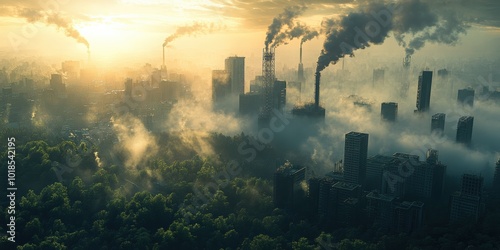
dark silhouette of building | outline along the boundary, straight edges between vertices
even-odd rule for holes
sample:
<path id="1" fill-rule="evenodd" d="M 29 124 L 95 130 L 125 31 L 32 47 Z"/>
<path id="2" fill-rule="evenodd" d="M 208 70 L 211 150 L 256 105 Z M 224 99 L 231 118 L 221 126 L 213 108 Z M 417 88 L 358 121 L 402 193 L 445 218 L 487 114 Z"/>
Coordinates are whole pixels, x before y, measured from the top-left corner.
<path id="1" fill-rule="evenodd" d="M 389 121 L 395 121 L 397 117 L 398 109 L 398 103 L 390 102 L 385 102 L 381 104 L 381 114 L 383 119 Z"/>
<path id="2" fill-rule="evenodd" d="M 330 194 L 330 198 L 333 203 L 329 208 L 329 212 L 326 214 L 331 213 L 326 217 L 343 225 L 348 225 L 356 223 L 355 214 L 359 214 L 359 198 L 361 198 L 362 190 L 360 185 L 351 183 L 341 182 L 337 182 L 331 186 Z"/>
<path id="3" fill-rule="evenodd" d="M 457 192 L 452 195 L 451 200 L 450 223 L 456 223 L 460 222 L 464 223 L 469 222 L 477 222 L 481 215 L 483 209 L 482 198 L 483 181 L 483 177 L 475 175 L 463 174 L 462 180 L 461 191 Z"/>
<path id="4" fill-rule="evenodd" d="M 368 139 L 369 135 L 365 133 L 354 132 L 350 132 L 345 135 L 344 162 L 344 180 L 349 183 L 363 185 L 366 170 L 366 166 L 368 146 Z"/>
<path id="5" fill-rule="evenodd" d="M 400 164 L 401 160 L 392 156 L 376 155 L 367 159 L 366 170 L 365 184 L 364 189 L 369 191 L 374 190 L 381 190 L 383 179 L 383 174 L 384 170 L 387 170 L 396 167 Z"/>
<path id="6" fill-rule="evenodd" d="M 430 106 L 431 93 L 432 81 L 432 76 L 433 72 L 431 71 L 422 71 L 419 77 L 418 83 L 417 96 L 416 106 L 417 108 L 416 112 L 424 112 L 429 110 Z"/>
<path id="7" fill-rule="evenodd" d="M 434 133 L 438 133 L 442 134 L 444 132 L 445 122 L 446 115 L 443 113 L 436 113 L 438 114 L 434 114 L 431 119 L 431 132 Z"/>
<path id="8" fill-rule="evenodd" d="M 405 191 L 404 197 L 421 199 L 429 201 L 436 201 L 441 197 L 443 190 L 444 178 L 446 170 L 446 166 L 440 163 L 438 159 L 438 150 L 428 149 L 426 161 L 420 161 L 418 156 L 400 153 L 395 153 L 394 156 L 404 161 L 401 166 L 397 167 L 406 170 L 401 173 L 398 170 L 399 178 L 395 184 L 403 182 Z"/>
<path id="9" fill-rule="evenodd" d="M 229 75 L 227 71 L 223 70 L 213 70 L 212 73 L 212 101 L 215 103 L 220 101 L 227 97 L 231 92 L 231 85 Z"/>
<path id="10" fill-rule="evenodd" d="M 464 144 L 470 146 L 471 144 L 472 135 L 474 118 L 473 116 L 464 116 L 459 119 L 457 127 L 456 140 L 456 142 Z"/>
<path id="11" fill-rule="evenodd" d="M 462 89 L 458 90 L 458 95 L 457 100 L 460 104 L 464 105 L 468 105 L 472 107 L 474 103 L 474 99 L 475 93 L 474 89 L 470 88 L 465 88 L 467 89 Z"/>
<path id="12" fill-rule="evenodd" d="M 273 108 L 274 108 L 281 111 L 283 110 L 286 104 L 286 81 L 275 80 L 273 87 Z"/>
<path id="13" fill-rule="evenodd" d="M 384 231 L 389 231 L 392 226 L 393 222 L 393 211 L 396 204 L 396 198 L 392 196 L 388 195 L 381 194 L 377 191 L 372 191 L 366 195 L 366 199 L 367 203 L 366 210 L 368 220 L 372 223 L 374 223 L 374 226 Z"/>
<path id="14" fill-rule="evenodd" d="M 394 222 L 392 230 L 393 232 L 402 233 L 410 233 L 422 227 L 423 221 L 423 211 L 424 203 L 419 201 L 407 202 L 409 201 L 405 201 L 398 204 L 394 209 L 394 218 L 393 222 Z"/>
<path id="15" fill-rule="evenodd" d="M 296 167 L 292 166 L 289 162 L 285 162 L 286 163 L 278 168 L 274 174 L 273 200 L 275 207 L 285 209 L 291 211 L 295 211 L 300 204 L 304 202 L 305 195 L 305 191 L 301 182 L 305 181 L 305 167 Z"/>
<path id="16" fill-rule="evenodd" d="M 245 57 L 241 57 L 235 56 L 233 57 L 229 57 L 225 59 L 225 70 L 228 74 L 230 84 L 231 88 L 231 93 L 239 95 L 244 93 L 245 75 Z"/>
<path id="17" fill-rule="evenodd" d="M 245 115 L 258 114 L 260 110 L 260 108 L 262 101 L 262 95 L 258 93 L 254 92 L 249 92 L 251 93 L 241 94 L 239 96 L 239 112 L 241 115 Z"/>

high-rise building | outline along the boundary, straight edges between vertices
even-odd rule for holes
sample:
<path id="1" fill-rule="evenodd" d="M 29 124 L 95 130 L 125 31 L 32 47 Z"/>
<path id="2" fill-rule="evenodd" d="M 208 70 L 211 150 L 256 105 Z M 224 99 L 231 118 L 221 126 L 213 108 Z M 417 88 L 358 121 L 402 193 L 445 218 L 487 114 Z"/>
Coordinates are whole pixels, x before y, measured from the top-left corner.
<path id="1" fill-rule="evenodd" d="M 462 104 L 464 105 L 468 105 L 472 107 L 474 103 L 474 99 L 475 93 L 474 89 L 470 88 L 465 88 L 467 89 L 460 89 L 458 90 L 458 94 L 457 101 Z"/>
<path id="2" fill-rule="evenodd" d="M 212 100 L 214 103 L 222 100 L 226 97 L 231 93 L 231 85 L 229 75 L 227 71 L 223 70 L 213 70 L 212 73 Z"/>
<path id="3" fill-rule="evenodd" d="M 437 150 L 429 149 L 426 161 L 420 161 L 417 156 L 399 153 L 394 154 L 395 157 L 408 160 L 399 168 L 407 170 L 401 175 L 400 176 L 405 185 L 405 196 L 427 200 L 438 200 L 442 195 L 446 166 L 440 163 L 438 159 L 438 154 Z"/>
<path id="4" fill-rule="evenodd" d="M 409 201 L 405 201 L 398 204 L 394 209 L 393 231 L 401 233 L 410 233 L 417 229 L 421 227 L 423 223 L 423 211 L 424 203 L 419 201 L 407 202 Z"/>
<path id="5" fill-rule="evenodd" d="M 482 199 L 483 177 L 475 175 L 464 174 L 462 178 L 462 182 L 461 191 L 457 192 L 452 195 L 451 200 L 450 222 L 454 223 L 461 222 L 477 222 L 482 212 L 484 206 L 482 203 Z"/>
<path id="6" fill-rule="evenodd" d="M 417 98 L 416 104 L 417 110 L 415 111 L 420 112 L 424 112 L 429 110 L 430 106 L 431 93 L 432 81 L 432 76 L 433 72 L 431 71 L 422 71 L 419 77 L 418 83 Z"/>
<path id="7" fill-rule="evenodd" d="M 431 132 L 434 133 L 438 133 L 442 134 L 444 132 L 445 122 L 446 115 L 443 113 L 436 113 L 438 114 L 434 114 L 431 119 Z"/>
<path id="8" fill-rule="evenodd" d="M 283 110 L 286 104 L 286 81 L 275 80 L 273 87 L 273 108 L 277 109 L 278 110 Z"/>
<path id="9" fill-rule="evenodd" d="M 392 102 L 383 102 L 381 105 L 381 114 L 383 119 L 389 121 L 395 121 L 397 117 L 398 109 L 398 103 Z"/>
<path id="10" fill-rule="evenodd" d="M 243 115 L 258 114 L 260 110 L 260 108 L 262 101 L 262 95 L 258 93 L 254 92 L 250 92 L 248 93 L 239 95 L 239 113 Z"/>
<path id="11" fill-rule="evenodd" d="M 368 141 L 369 135 L 365 133 L 354 132 L 350 132 L 345 135 L 344 163 L 344 180 L 349 183 L 363 185 L 365 176 L 368 146 Z"/>
<path id="12" fill-rule="evenodd" d="M 472 135 L 474 118 L 473 116 L 464 116 L 459 119 L 457 127 L 456 140 L 456 142 L 465 144 L 466 145 L 470 146 L 471 144 Z"/>
<path id="13" fill-rule="evenodd" d="M 377 191 L 373 191 L 366 195 L 367 205 L 366 210 L 368 219 L 375 223 L 376 228 L 380 228 L 382 230 L 387 231 L 391 228 L 392 224 L 393 216 L 393 210 L 395 206 L 396 201 L 395 197 L 389 195 L 381 194 Z"/>
<path id="14" fill-rule="evenodd" d="M 276 207 L 293 211 L 298 207 L 301 202 L 304 202 L 305 195 L 305 191 L 303 188 L 302 182 L 305 181 L 305 167 L 296 167 L 292 166 L 289 162 L 287 162 L 278 168 L 274 174 L 273 202 Z"/>
<path id="15" fill-rule="evenodd" d="M 398 166 L 401 160 L 392 156 L 376 155 L 367 159 L 366 169 L 365 184 L 364 189 L 369 191 L 374 190 L 381 190 L 383 180 L 383 172 L 388 169 L 392 166 Z"/>
<path id="16" fill-rule="evenodd" d="M 326 216 L 334 221 L 338 221 L 345 225 L 350 224 L 354 222 L 352 214 L 348 211 L 357 210 L 359 203 L 359 199 L 362 193 L 361 186 L 357 184 L 342 182 L 337 182 L 331 186 L 330 195 L 329 199 L 331 199 L 332 205 L 329 209 L 330 216 Z"/>
<path id="17" fill-rule="evenodd" d="M 245 73 L 245 57 L 241 57 L 235 56 L 233 57 L 229 57 L 225 59 L 225 69 L 229 76 L 229 79 L 231 87 L 231 93 L 239 95 L 244 93 Z"/>

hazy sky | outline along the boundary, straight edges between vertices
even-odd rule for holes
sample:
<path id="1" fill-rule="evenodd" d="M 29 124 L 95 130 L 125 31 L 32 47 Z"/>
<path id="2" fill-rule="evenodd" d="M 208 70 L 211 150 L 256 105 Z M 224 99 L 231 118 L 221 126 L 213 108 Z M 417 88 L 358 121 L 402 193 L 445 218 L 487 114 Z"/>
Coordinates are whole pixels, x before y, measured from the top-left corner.
<path id="1" fill-rule="evenodd" d="M 247 64 L 252 62 L 252 58 L 258 64 L 267 29 L 273 19 L 288 6 L 303 5 L 307 8 L 296 20 L 319 30 L 323 18 L 335 18 L 355 10 L 371 1 L 363 0 L 354 1 L 346 0 L 313 0 L 309 1 L 287 0 L 114 0 L 101 1 L 97 0 L 54 0 L 48 1 L 28 0 L 24 1 L 10 0 L 0 0 L 0 30 L 6 39 L 0 39 L 0 54 L 20 53 L 61 59 L 86 60 L 86 46 L 69 37 L 78 34 L 90 44 L 93 61 L 109 64 L 117 62 L 124 64 L 149 62 L 158 66 L 161 62 L 161 46 L 166 37 L 174 33 L 177 27 L 197 22 L 214 24 L 217 28 L 208 34 L 180 37 L 170 43 L 167 49 L 167 62 L 179 64 L 195 61 L 202 67 L 221 68 L 225 57 L 237 54 L 251 59 Z M 443 12 L 453 11 L 471 26 L 465 35 L 461 35 L 459 43 L 452 48 L 436 45 L 426 46 L 419 54 L 436 56 L 436 51 L 444 56 L 452 55 L 465 56 L 494 56 L 499 54 L 500 34 L 500 0 L 421 0 L 431 6 L 432 11 Z M 293 41 L 287 45 L 280 46 L 277 50 L 277 65 L 287 64 L 294 67 L 298 58 L 298 41 Z M 315 63 L 325 37 L 321 35 L 304 46 L 304 64 L 312 67 Z M 397 46 L 395 39 L 391 37 L 382 45 L 373 46 L 369 53 L 376 55 L 389 52 L 394 56 L 403 57 L 404 49 Z"/>

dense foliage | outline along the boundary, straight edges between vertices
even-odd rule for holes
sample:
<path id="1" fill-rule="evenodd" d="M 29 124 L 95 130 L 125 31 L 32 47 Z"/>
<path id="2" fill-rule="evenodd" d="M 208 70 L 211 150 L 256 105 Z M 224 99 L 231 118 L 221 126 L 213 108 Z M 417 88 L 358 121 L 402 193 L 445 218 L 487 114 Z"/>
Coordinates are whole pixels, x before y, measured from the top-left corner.
<path id="1" fill-rule="evenodd" d="M 266 149 L 254 162 L 239 165 L 236 174 L 226 175 L 231 153 L 214 158 L 203 158 L 196 156 L 183 160 L 173 160 L 160 155 L 134 168 L 128 168 L 121 164 L 98 165 L 92 152 L 100 150 L 82 143 L 63 141 L 49 143 L 26 135 L 26 142 L 17 147 L 19 193 L 16 220 L 16 244 L 9 243 L 5 235 L 0 238 L 0 249 L 8 249 L 17 244 L 17 249 L 467 249 L 493 249 L 499 246 L 500 224 L 500 210 L 492 210 L 479 224 L 429 226 L 411 235 L 386 235 L 371 227 L 343 228 L 327 232 L 308 219 L 290 215 L 272 206 L 272 175 L 266 173 L 267 178 L 262 177 L 264 167 L 274 170 L 271 149 Z M 236 152 L 235 147 L 245 136 L 226 137 L 221 135 L 212 135 L 213 145 L 217 148 L 226 148 L 224 152 Z M 53 170 L 54 162 L 65 162 L 69 157 L 80 156 L 75 170 L 58 179 Z M 7 214 L 2 216 L 1 231 L 5 232 Z M 5 172 L 5 164 L 0 171 Z M 5 205 L 0 208 L 5 212 Z"/>

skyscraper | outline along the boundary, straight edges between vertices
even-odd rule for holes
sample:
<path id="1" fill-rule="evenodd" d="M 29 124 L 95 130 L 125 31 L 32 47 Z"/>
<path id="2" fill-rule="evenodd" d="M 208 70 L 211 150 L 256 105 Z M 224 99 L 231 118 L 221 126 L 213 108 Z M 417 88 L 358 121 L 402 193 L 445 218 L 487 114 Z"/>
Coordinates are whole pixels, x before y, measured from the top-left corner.
<path id="1" fill-rule="evenodd" d="M 470 146 L 471 142 L 473 127 L 474 117 L 470 116 L 464 116 L 459 119 L 457 127 L 456 140 L 456 142 L 465 144 L 469 146 Z"/>
<path id="2" fill-rule="evenodd" d="M 416 102 L 417 112 L 424 112 L 429 110 L 430 104 L 431 93 L 432 81 L 432 76 L 433 72 L 431 71 L 422 71 L 419 77 L 418 83 L 417 98 Z"/>
<path id="3" fill-rule="evenodd" d="M 385 102 L 381 104 L 381 111 L 382 119 L 389 121 L 395 121 L 397 117 L 398 107 L 398 103 L 390 102 Z"/>
<path id="4" fill-rule="evenodd" d="M 229 74 L 224 70 L 213 70 L 212 73 L 212 100 L 214 103 L 220 101 L 226 97 L 231 91 L 231 87 L 229 79 Z"/>
<path id="5" fill-rule="evenodd" d="M 436 133 L 443 133 L 444 131 L 445 123 L 445 119 L 446 115 L 443 113 L 437 113 L 432 116 L 431 123 L 431 132 Z"/>
<path id="6" fill-rule="evenodd" d="M 458 94 L 457 101 L 462 104 L 464 105 L 468 105 L 472 107 L 474 103 L 474 97 L 475 93 L 474 89 L 470 88 L 465 88 L 467 89 L 462 89 L 458 90 Z"/>
<path id="7" fill-rule="evenodd" d="M 477 222 L 481 214 L 483 205 L 482 203 L 482 199 L 483 177 L 469 174 L 464 174 L 462 178 L 462 182 L 461 191 L 456 193 L 452 195 L 451 204 L 450 218 L 450 222 L 454 223 L 459 222 L 469 222 L 469 220 L 473 222 Z"/>
<path id="8" fill-rule="evenodd" d="M 369 135 L 365 133 L 354 132 L 350 132 L 345 135 L 344 163 L 344 178 L 346 182 L 356 184 L 363 185 L 366 169 L 367 156 L 368 146 L 368 141 Z"/>
<path id="9" fill-rule="evenodd" d="M 287 162 L 278 168 L 274 174 L 273 202 L 276 207 L 285 209 L 293 211 L 300 203 L 304 201 L 305 196 L 305 192 L 302 187 L 301 183 L 305 180 L 305 167 L 296 167 L 292 166 L 289 162 Z"/>
<path id="10" fill-rule="evenodd" d="M 242 94 L 244 93 L 245 71 L 245 57 L 239 57 L 235 56 L 233 57 L 229 57 L 225 59 L 225 69 L 229 75 L 229 79 L 231 87 L 231 93 L 236 94 Z"/>

